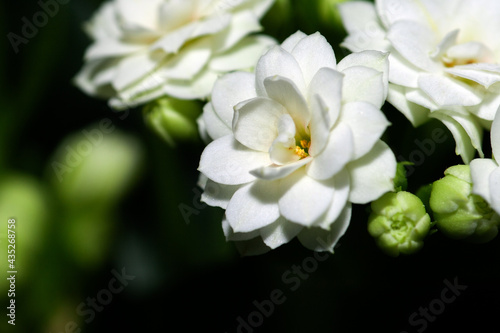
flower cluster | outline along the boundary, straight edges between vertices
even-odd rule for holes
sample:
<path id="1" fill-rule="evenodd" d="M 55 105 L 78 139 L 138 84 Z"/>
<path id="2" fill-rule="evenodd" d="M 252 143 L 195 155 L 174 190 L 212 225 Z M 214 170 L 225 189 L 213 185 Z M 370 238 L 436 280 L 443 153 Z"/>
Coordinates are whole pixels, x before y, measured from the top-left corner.
<path id="1" fill-rule="evenodd" d="M 234 70 L 251 69 L 265 50 L 275 43 L 273 39 L 267 36 L 250 34 L 260 30 L 259 20 L 272 4 L 273 0 L 248 0 L 226 1 L 191 0 L 112 0 L 103 4 L 85 28 L 93 41 L 85 56 L 86 63 L 75 79 L 77 85 L 88 94 L 110 99 L 110 104 L 116 108 L 127 108 L 148 102 L 165 95 L 186 99 L 206 98 L 210 93 L 214 82 L 219 75 Z"/>
<path id="2" fill-rule="evenodd" d="M 87 51 L 85 65 L 76 78 L 77 85 L 89 94 L 108 98 L 114 108 L 124 108 L 149 103 L 144 109 L 145 122 L 173 147 L 176 141 L 201 137 L 207 144 L 200 157 L 199 168 L 203 203 L 225 209 L 222 225 L 226 240 L 234 241 L 243 254 L 263 253 L 296 239 L 313 251 L 331 251 L 349 226 L 353 204 L 372 205 L 367 227 L 379 247 L 389 255 L 410 254 L 419 250 L 427 236 L 438 229 L 447 237 L 480 243 L 489 241 L 497 235 L 500 221 L 500 81 L 499 2 L 495 0 L 408 0 L 342 1 L 338 8 L 325 1 L 318 8 L 333 10 L 323 15 L 323 21 L 340 15 L 347 34 L 342 45 L 353 52 L 338 62 L 332 46 L 320 32 L 305 35 L 300 29 L 278 45 L 273 37 L 254 34 L 261 30 L 260 20 L 275 1 L 266 0 L 111 0 L 102 6 L 86 28 L 94 42 Z M 382 111 L 387 100 L 416 127 L 434 118 L 442 122 L 455 138 L 456 150 L 466 165 L 447 166 L 444 178 L 421 186 L 415 195 L 406 191 L 405 163 L 398 164 L 384 134 L 390 123 Z M 484 131 L 491 131 L 491 151 L 483 147 Z"/>
<path id="3" fill-rule="evenodd" d="M 431 0 L 376 0 L 374 4 L 362 1 L 347 2 L 341 5 L 340 9 L 348 35 L 342 44 L 352 51 L 377 50 L 390 52 L 389 60 L 390 66 L 388 101 L 400 111 L 416 126 L 421 124 L 430 118 L 435 118 L 443 122 L 454 136 L 457 146 L 456 151 L 467 164 L 472 160 L 476 150 L 483 156 L 482 147 L 483 127 L 489 128 L 500 104 L 500 46 L 497 36 L 500 26 L 498 19 L 500 8 L 498 1 L 492 0 L 468 0 L 464 1 L 446 0 L 437 1 Z"/>
<path id="4" fill-rule="evenodd" d="M 333 50 L 324 37 L 318 33 L 308 36 L 299 31 L 261 57 L 257 64 L 255 74 L 239 72 L 227 75 L 215 83 L 212 100 L 204 109 L 203 118 L 208 135 L 214 139 L 206 148 L 201 157 L 199 170 L 209 179 L 205 187 L 217 190 L 205 191 L 202 198 L 208 204 L 226 209 L 223 225 L 227 240 L 251 240 L 257 237 L 269 248 L 276 248 L 297 236 L 301 243 L 314 250 L 330 251 L 349 224 L 352 203 L 368 203 L 393 188 L 396 165 L 394 154 L 380 138 L 389 123 L 380 110 L 387 92 L 387 54 L 371 51 L 346 56 L 337 66 Z M 267 249 L 256 247 L 255 251 Z"/>

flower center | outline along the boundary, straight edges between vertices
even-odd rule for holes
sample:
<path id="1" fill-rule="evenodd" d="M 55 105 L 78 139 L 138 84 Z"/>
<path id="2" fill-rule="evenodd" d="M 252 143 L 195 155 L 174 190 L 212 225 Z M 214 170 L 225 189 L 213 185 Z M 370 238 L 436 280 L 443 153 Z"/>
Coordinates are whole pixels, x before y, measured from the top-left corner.
<path id="1" fill-rule="evenodd" d="M 446 53 L 442 54 L 441 60 L 445 67 L 451 67 L 463 65 L 467 65 L 477 63 L 490 63 L 494 62 L 494 54 L 487 46 L 482 43 L 473 41 L 468 43 L 457 44 L 450 47 L 446 50 Z"/>
<path id="2" fill-rule="evenodd" d="M 391 235 L 400 242 L 404 242 L 408 235 L 408 231 L 410 230 L 413 225 L 413 221 L 407 217 L 404 213 L 395 213 L 391 218 L 392 223 L 391 224 Z"/>
<path id="3" fill-rule="evenodd" d="M 301 140 L 300 141 L 300 146 L 298 145 L 296 145 L 294 149 L 294 153 L 300 157 L 300 159 L 304 158 L 308 156 L 309 156 L 308 151 L 311 145 L 310 140 L 303 139 Z M 292 147 L 289 149 L 293 149 Z"/>

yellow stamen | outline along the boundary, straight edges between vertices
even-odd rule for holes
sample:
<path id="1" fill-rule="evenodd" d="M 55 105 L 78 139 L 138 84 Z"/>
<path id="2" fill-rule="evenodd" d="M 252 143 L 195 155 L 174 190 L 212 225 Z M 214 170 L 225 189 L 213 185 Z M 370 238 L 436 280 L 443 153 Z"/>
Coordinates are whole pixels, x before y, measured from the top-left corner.
<path id="1" fill-rule="evenodd" d="M 307 154 L 303 148 L 302 150 L 299 146 L 295 146 L 295 154 L 299 156 L 300 158 L 304 158 L 308 156 L 309 156 L 308 153 Z"/>
<path id="2" fill-rule="evenodd" d="M 310 141 L 306 140 L 301 140 L 300 143 L 302 147 L 302 148 L 307 149 L 309 149 L 311 144 Z"/>

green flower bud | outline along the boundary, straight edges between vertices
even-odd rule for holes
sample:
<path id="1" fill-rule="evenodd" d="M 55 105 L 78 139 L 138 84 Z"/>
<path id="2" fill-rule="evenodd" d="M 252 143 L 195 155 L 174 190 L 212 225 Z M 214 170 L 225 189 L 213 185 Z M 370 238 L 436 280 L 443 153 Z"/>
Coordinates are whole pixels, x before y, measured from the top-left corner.
<path id="1" fill-rule="evenodd" d="M 180 100 L 168 97 L 163 97 L 147 104 L 143 109 L 144 118 L 147 125 L 170 145 L 174 147 L 177 141 L 196 141 L 199 137 L 196 121 L 201 113 L 202 109 L 199 103 L 195 101 L 185 100 Z"/>
<path id="2" fill-rule="evenodd" d="M 377 200 L 371 203 L 372 212 L 369 218 L 368 225 L 368 231 L 376 240 L 377 246 L 390 256 L 397 257 L 400 253 L 407 254 L 411 254 L 417 252 L 423 245 L 423 240 L 428 233 L 430 228 L 430 218 L 426 211 L 423 203 L 418 197 L 409 192 L 402 191 L 395 193 L 391 192 L 387 193 Z"/>
<path id="3" fill-rule="evenodd" d="M 457 165 L 449 168 L 444 172 L 445 177 L 433 183 L 433 186 L 430 199 L 430 206 L 434 214 L 438 229 L 447 236 L 454 239 L 462 239 L 476 243 L 484 243 L 490 241 L 497 235 L 500 222 L 500 218 L 480 196 L 471 193 L 472 189 L 472 182 L 469 165 Z"/>

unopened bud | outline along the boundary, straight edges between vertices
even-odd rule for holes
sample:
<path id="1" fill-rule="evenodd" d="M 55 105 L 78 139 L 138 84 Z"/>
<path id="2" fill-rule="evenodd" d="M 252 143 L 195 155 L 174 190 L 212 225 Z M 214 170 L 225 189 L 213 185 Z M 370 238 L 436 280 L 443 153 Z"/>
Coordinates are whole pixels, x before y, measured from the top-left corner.
<path id="1" fill-rule="evenodd" d="M 430 218 L 426 211 L 423 203 L 418 197 L 409 192 L 401 191 L 396 193 L 391 192 L 387 193 L 371 204 L 372 212 L 369 218 L 368 227 L 368 231 L 376 240 L 377 245 L 387 254 L 396 257 L 401 253 L 406 254 L 411 254 L 417 252 L 423 245 L 423 240 L 428 233 L 430 228 Z"/>
<path id="2" fill-rule="evenodd" d="M 170 145 L 175 146 L 176 142 L 183 141 L 196 141 L 199 137 L 198 130 L 196 121 L 202 110 L 202 106 L 198 102 L 189 100 L 181 100 L 168 97 L 163 97 L 152 102 L 146 105 L 143 110 L 144 118 L 147 125 Z"/>
<path id="3" fill-rule="evenodd" d="M 498 234 L 498 226 L 500 222 L 500 216 L 493 211 L 486 201 L 479 196 L 472 193 L 472 182 L 469 165 L 457 165 L 449 168 L 445 171 L 445 177 L 439 180 L 434 182 L 430 199 L 430 205 L 437 223 L 437 228 L 447 236 L 454 239 L 462 239 L 476 243 L 484 243 L 493 239 Z"/>

